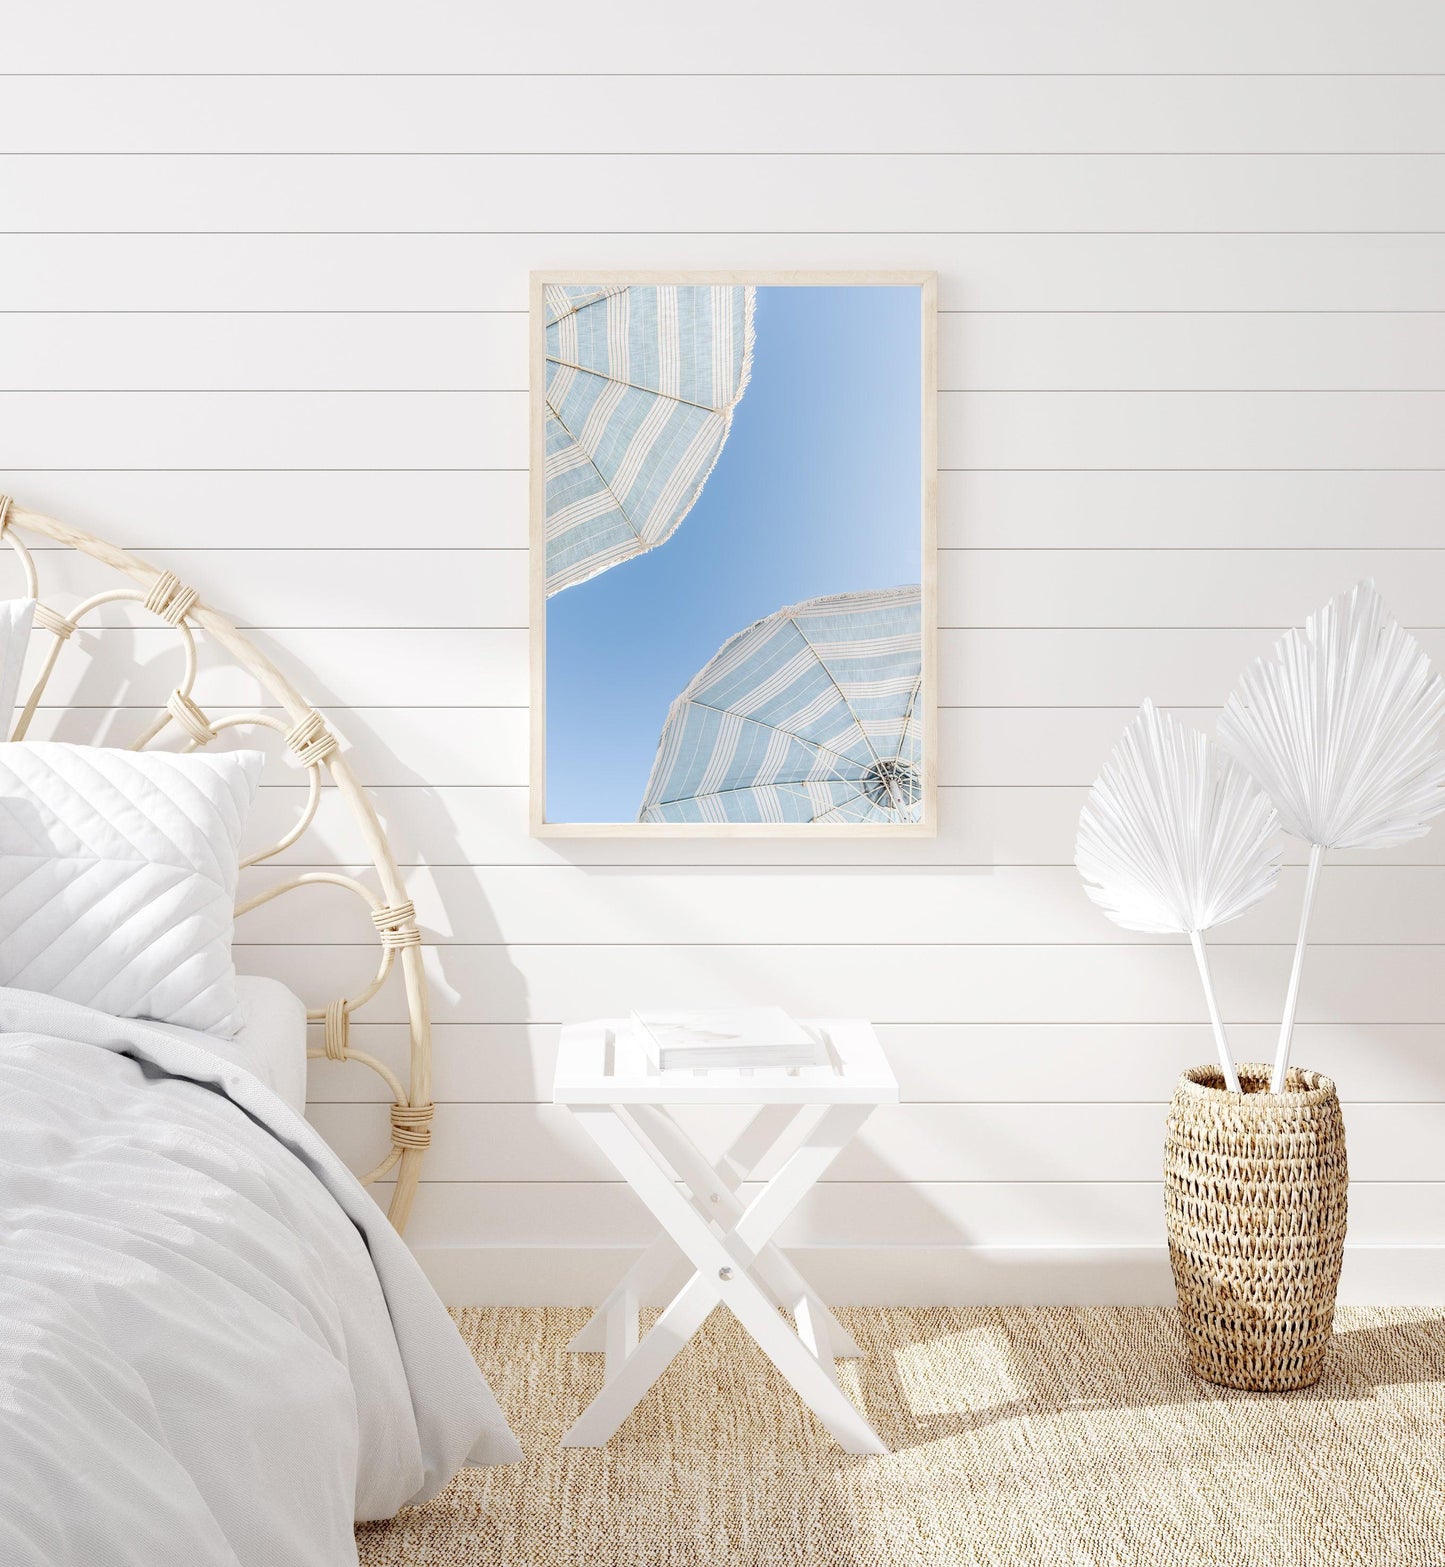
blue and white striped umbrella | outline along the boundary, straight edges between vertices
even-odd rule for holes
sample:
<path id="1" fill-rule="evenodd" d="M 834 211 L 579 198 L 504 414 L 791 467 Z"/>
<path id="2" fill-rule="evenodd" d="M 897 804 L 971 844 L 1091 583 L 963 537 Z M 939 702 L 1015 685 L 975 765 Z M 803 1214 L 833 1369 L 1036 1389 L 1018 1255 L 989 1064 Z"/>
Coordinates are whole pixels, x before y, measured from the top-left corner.
<path id="1" fill-rule="evenodd" d="M 750 373 L 755 289 L 723 286 L 567 286 L 546 287 L 546 571 L 549 596 L 665 542 L 688 514 L 719 456 Z"/>
<path id="2" fill-rule="evenodd" d="M 922 811 L 921 594 L 917 585 L 812 599 L 778 611 L 730 638 L 671 705 L 639 815 L 642 822 L 898 822 L 919 820 Z"/>

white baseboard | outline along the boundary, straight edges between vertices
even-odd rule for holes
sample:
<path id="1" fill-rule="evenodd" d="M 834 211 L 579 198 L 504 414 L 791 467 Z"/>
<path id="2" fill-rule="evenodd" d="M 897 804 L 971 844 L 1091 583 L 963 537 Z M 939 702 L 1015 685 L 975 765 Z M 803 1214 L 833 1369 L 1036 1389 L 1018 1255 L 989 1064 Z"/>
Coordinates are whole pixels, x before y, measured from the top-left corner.
<path id="1" fill-rule="evenodd" d="M 1090 1248 L 930 1247 L 820 1247 L 796 1249 L 789 1254 L 827 1301 L 836 1305 L 1172 1304 L 1174 1295 L 1164 1247 Z M 448 1305 L 584 1305 L 599 1302 L 637 1254 L 622 1248 L 524 1247 L 520 1248 L 418 1248 L 419 1261 Z M 1445 1305 L 1445 1246 L 1362 1246 L 1347 1247 L 1339 1297 L 1342 1304 L 1401 1305 Z M 686 1266 L 679 1263 L 678 1284 L 686 1277 Z"/>

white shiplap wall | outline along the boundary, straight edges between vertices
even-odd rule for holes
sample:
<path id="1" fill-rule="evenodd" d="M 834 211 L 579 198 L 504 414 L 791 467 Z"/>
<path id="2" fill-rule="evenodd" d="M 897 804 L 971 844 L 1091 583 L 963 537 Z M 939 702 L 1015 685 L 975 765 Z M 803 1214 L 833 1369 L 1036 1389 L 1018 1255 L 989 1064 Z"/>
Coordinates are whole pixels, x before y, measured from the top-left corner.
<path id="1" fill-rule="evenodd" d="M 546 1097 L 558 1022 L 651 1000 L 776 998 L 801 1011 L 860 1012 L 880 1020 L 907 1102 L 878 1116 L 788 1232 L 838 1299 L 1162 1299 L 1160 1106 L 1179 1066 L 1211 1053 L 1187 952 L 1120 934 L 1085 902 L 1069 864 L 1080 793 L 1139 697 L 1204 711 L 1280 628 L 1365 573 L 1445 660 L 1445 12 L 1411 3 L 779 5 L 720 14 L 634 2 L 599 13 L 572 2 L 540 7 L 266 5 L 233 14 L 182 5 L 13 7 L 0 25 L 0 488 L 161 560 L 249 626 L 330 712 L 379 796 L 427 926 L 437 999 L 437 1137 L 413 1237 L 456 1299 L 594 1297 L 648 1230 L 641 1213 Z M 942 835 L 932 845 L 535 843 L 525 835 L 526 272 L 530 267 L 936 267 L 941 287 Z M 1297 1053 L 1343 1083 L 1355 1182 L 1346 1291 L 1358 1298 L 1431 1298 L 1445 1286 L 1445 834 L 1382 861 L 1363 855 L 1326 873 Z M 244 965 L 335 992 L 367 961 L 353 912 L 321 892 L 307 911 L 272 905 L 245 929 Z M 1221 933 L 1216 971 L 1245 1054 L 1266 1052 L 1283 985 L 1300 872 L 1271 903 Z M 383 1127 L 368 1073 L 325 1067 L 313 1076 L 316 1122 L 359 1160 Z M 171 676 L 148 632 L 125 691 L 78 669 L 56 693 L 89 706 L 163 696 Z M 290 858 L 349 863 L 360 851 L 340 817 Z M 211 672 L 201 694 L 216 703 L 248 694 Z M 282 821 L 296 791 L 274 784 L 261 811 Z M 400 1029 L 381 1021 L 367 1042 L 394 1053 Z"/>

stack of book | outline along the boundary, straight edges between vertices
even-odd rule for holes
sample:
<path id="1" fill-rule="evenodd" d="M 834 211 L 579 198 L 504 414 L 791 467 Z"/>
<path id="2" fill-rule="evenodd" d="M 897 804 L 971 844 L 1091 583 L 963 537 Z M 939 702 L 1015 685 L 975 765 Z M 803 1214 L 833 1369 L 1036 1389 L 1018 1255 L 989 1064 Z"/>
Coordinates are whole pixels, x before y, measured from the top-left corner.
<path id="1" fill-rule="evenodd" d="M 757 1007 L 707 1010 L 633 1012 L 631 1018 L 641 1044 L 655 1070 L 795 1067 L 826 1064 L 828 1059 L 824 1045 L 779 1007 Z"/>

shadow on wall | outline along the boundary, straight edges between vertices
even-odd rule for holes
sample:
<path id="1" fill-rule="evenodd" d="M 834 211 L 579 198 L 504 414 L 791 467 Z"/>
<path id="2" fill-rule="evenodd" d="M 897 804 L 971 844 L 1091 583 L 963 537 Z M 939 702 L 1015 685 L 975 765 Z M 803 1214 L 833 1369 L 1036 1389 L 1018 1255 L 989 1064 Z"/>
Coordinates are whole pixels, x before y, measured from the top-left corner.
<path id="1" fill-rule="evenodd" d="M 102 611 L 103 634 L 83 630 L 63 650 L 44 705 L 31 725 L 30 738 L 128 747 L 153 718 L 183 671 L 181 643 L 174 633 L 132 628 L 133 609 Z M 237 930 L 237 962 L 242 971 L 275 973 L 315 1007 L 333 999 L 307 980 L 324 967 L 328 989 L 355 994 L 375 973 L 375 936 L 351 895 L 319 887 L 296 890 L 248 917 Z M 447 911 L 452 934 L 466 943 L 438 944 L 422 917 L 434 1021 L 526 1020 L 530 1012 L 526 984 L 507 956 L 478 874 L 461 906 L 454 897 Z M 355 709 L 346 707 L 271 636 L 250 630 L 245 635 L 274 662 L 336 731 L 365 785 L 369 783 L 369 759 L 388 754 L 387 783 L 402 790 L 409 809 L 431 812 L 425 833 L 405 833 L 408 842 L 424 841 L 434 862 L 458 866 L 467 860 L 435 784 L 412 771 Z M 327 787 L 317 822 L 282 858 L 246 875 L 287 880 L 304 867 L 336 863 L 336 852 L 353 854 L 358 846 L 348 821 L 339 831 L 345 850 L 332 851 L 321 823 L 350 813 Z M 255 683 L 242 674 L 222 689 L 225 702 L 211 698 L 225 654 L 200 633 L 196 639 L 202 674 L 197 684 L 201 706 L 213 719 L 235 711 L 281 711 L 255 700 Z M 300 802 L 304 775 L 288 764 L 279 735 L 265 727 L 223 730 L 214 748 L 260 747 L 268 757 L 262 787 L 281 785 Z M 398 964 L 377 998 L 356 1014 L 355 1023 L 405 1023 L 406 1012 Z M 404 1029 L 398 1025 L 374 1051 L 405 1078 L 407 1061 Z M 464 1031 L 442 1030 L 433 1037 L 434 1068 L 445 1082 L 444 1049 L 473 1037 Z M 50 639 L 36 633 L 20 692 L 27 695 Z M 426 870 L 426 864 L 400 867 L 403 883 L 413 889 Z M 334 966 L 324 948 L 354 941 L 356 949 Z M 385 831 L 390 790 L 370 791 Z M 319 922 L 324 936 L 306 955 L 308 922 Z M 344 900 L 343 925 L 333 926 L 327 900 Z M 255 811 L 267 819 L 264 837 L 275 840 L 270 800 Z M 158 737 L 158 747 L 178 750 L 180 741 L 172 730 Z M 377 1135 L 384 1140 L 385 1115 L 377 1106 Z M 260 847 L 263 837 L 247 832 L 247 847 Z M 464 778 L 467 761 L 460 757 L 456 773 Z M 374 872 L 359 878 L 375 886 Z"/>
<path id="2" fill-rule="evenodd" d="M 479 871 L 467 884 L 464 904 L 453 899 L 447 911 L 454 941 L 436 944 L 436 931 L 423 927 L 424 938 L 432 943 L 428 971 L 432 981 L 432 1020 L 470 1023 L 526 1021 L 531 1013 L 525 980 L 508 958 L 497 923 L 486 897 Z M 296 684 L 331 723 L 354 760 L 363 783 L 368 783 L 367 756 L 388 753 L 387 789 L 372 791 L 372 800 L 389 832 L 386 810 L 391 791 L 405 789 L 408 808 L 430 812 L 426 833 L 407 836 L 426 843 L 430 858 L 419 867 L 402 867 L 403 882 L 411 882 L 432 864 L 463 865 L 468 859 L 435 782 L 418 774 L 371 728 L 363 712 L 340 704 L 333 692 L 301 670 L 295 672 Z M 289 676 L 291 659 L 264 634 L 252 633 L 253 639 Z M 391 982 L 377 999 L 376 1017 L 405 1017 L 395 1007 L 383 1010 Z M 457 777 L 466 777 L 467 760 L 458 758 Z"/>

